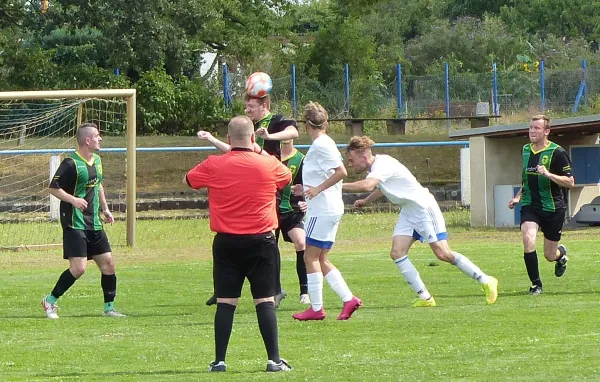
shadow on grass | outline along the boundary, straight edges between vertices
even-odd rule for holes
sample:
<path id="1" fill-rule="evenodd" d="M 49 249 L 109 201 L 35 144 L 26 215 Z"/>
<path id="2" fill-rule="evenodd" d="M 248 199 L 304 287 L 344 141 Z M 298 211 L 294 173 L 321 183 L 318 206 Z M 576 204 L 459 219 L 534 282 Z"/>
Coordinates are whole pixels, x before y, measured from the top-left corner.
<path id="1" fill-rule="evenodd" d="M 542 296 L 547 295 L 551 296 L 584 295 L 600 295 L 600 290 L 580 290 L 578 291 L 560 291 L 550 292 L 544 291 Z M 528 296 L 529 294 L 528 289 L 521 291 L 499 292 L 497 297 L 500 299 L 504 297 L 515 297 Z M 435 294 L 436 300 L 437 298 L 452 299 L 457 299 L 471 297 L 483 297 L 483 294 L 473 294 L 453 295 Z"/>
<path id="2" fill-rule="evenodd" d="M 126 313 L 127 317 L 119 318 L 105 317 L 101 314 L 91 314 L 69 315 L 60 315 L 60 319 L 85 318 L 99 318 L 109 320 L 123 320 L 140 318 L 161 317 L 183 317 L 192 316 L 195 314 L 190 312 L 183 313 L 179 312 L 165 313 L 157 313 L 154 312 L 150 313 L 136 313 L 134 314 Z M 0 315 L 0 319 L 42 319 L 47 320 L 43 312 L 39 315 Z"/>
<path id="3" fill-rule="evenodd" d="M 108 372 L 102 373 L 88 372 L 90 373 L 82 372 L 58 373 L 46 373 L 36 374 L 35 377 L 40 378 L 70 378 L 77 377 L 81 378 L 90 377 L 100 377 L 104 378 L 134 376 L 157 376 L 162 375 L 166 376 L 173 375 L 198 375 L 203 374 L 208 376 L 209 372 L 207 372 L 208 366 L 208 361 L 207 363 L 207 367 L 202 369 L 186 370 L 169 370 L 147 371 L 129 372 L 125 371 L 119 372 Z M 241 371 L 232 371 L 228 370 L 226 374 L 242 375 L 264 373 L 264 370 L 258 370 L 253 372 Z"/>

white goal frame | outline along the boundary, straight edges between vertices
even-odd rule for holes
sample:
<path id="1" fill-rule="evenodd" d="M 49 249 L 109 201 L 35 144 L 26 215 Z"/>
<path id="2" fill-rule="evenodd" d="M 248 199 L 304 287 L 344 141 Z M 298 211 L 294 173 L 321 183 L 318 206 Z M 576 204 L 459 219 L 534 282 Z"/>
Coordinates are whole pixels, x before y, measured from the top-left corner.
<path id="1" fill-rule="evenodd" d="M 126 224 L 127 228 L 126 237 L 126 242 L 129 247 L 134 247 L 136 243 L 135 235 L 136 213 L 136 89 L 99 89 L 91 90 L 67 90 L 45 91 L 18 91 L 0 92 L 0 101 L 14 101 L 54 99 L 100 98 L 120 98 L 125 99 L 126 103 L 127 154 L 126 173 Z"/>

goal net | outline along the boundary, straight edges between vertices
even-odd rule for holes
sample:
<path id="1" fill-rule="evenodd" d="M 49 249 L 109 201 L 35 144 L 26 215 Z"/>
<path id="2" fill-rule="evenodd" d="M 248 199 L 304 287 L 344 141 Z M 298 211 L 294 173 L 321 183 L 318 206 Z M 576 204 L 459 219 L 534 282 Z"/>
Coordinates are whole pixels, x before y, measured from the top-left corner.
<path id="1" fill-rule="evenodd" d="M 75 131 L 82 122 L 92 122 L 98 125 L 103 140 L 100 153 L 103 162 L 104 176 L 103 183 L 108 202 L 116 220 L 112 225 L 104 225 L 112 245 L 135 245 L 135 90 L 123 89 L 119 90 L 24 92 L 0 92 L 0 250 L 60 247 L 62 243 L 62 232 L 59 216 L 59 201 L 48 193 L 49 182 L 61 161 L 76 149 Z M 134 209 L 127 209 L 127 205 L 133 205 Z"/>

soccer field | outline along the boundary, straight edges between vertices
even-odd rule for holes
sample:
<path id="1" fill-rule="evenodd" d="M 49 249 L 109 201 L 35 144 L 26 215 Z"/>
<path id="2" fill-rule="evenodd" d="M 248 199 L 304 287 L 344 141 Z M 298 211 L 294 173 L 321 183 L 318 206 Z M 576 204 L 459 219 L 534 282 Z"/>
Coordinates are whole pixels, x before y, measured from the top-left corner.
<path id="1" fill-rule="evenodd" d="M 348 322 L 335 320 L 343 304 L 326 284 L 323 290 L 327 319 L 321 322 L 296 322 L 290 315 L 306 307 L 299 304 L 293 245 L 282 242 L 282 283 L 289 295 L 278 311 L 281 355 L 294 367 L 292 372 L 265 376 L 266 356 L 247 286 L 236 313 L 227 359 L 228 373 L 213 375 L 205 371 L 214 356 L 213 333 L 214 308 L 203 305 L 212 292 L 210 246 L 212 239 L 207 220 L 138 221 L 138 247 L 134 250 L 115 248 L 119 289 L 115 307 L 129 316 L 124 319 L 101 318 L 102 300 L 99 272 L 92 262 L 84 275 L 59 302 L 59 320 L 46 319 L 39 300 L 48 293 L 67 264 L 60 252 L 0 252 L 0 295 L 3 307 L 0 314 L 0 380 L 170 380 L 187 381 L 204 380 L 243 381 L 276 378 L 280 380 L 391 381 L 473 380 L 504 381 L 600 380 L 600 293 L 598 229 L 565 231 L 562 242 L 569 248 L 568 272 L 560 280 L 553 275 L 554 265 L 545 261 L 538 246 L 544 294 L 535 298 L 526 294 L 529 284 L 524 264 L 519 230 L 473 230 L 467 227 L 468 211 L 446 212 L 452 249 L 464 254 L 500 282 L 498 303 L 488 307 L 479 284 L 448 264 L 431 265 L 434 258 L 427 245 L 417 244 L 410 256 L 439 305 L 435 308 L 411 308 L 414 296 L 389 257 L 390 237 L 397 215 L 392 213 L 344 216 L 330 259 L 342 272 L 354 294 L 363 299 L 363 305 Z M 119 223 L 109 230 L 125 229 Z"/>

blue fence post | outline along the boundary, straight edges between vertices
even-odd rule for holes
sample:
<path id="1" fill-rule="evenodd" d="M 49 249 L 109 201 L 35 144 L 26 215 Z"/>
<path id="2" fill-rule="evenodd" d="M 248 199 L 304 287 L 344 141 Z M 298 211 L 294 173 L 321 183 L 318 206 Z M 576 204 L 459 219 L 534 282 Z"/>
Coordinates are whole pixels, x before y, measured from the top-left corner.
<path id="1" fill-rule="evenodd" d="M 584 105 L 585 103 L 585 97 L 587 81 L 587 64 L 586 60 L 582 60 L 582 78 L 580 84 L 572 110 L 573 113 L 576 113 L 581 102 L 582 98 L 584 98 Z"/>
<path id="2" fill-rule="evenodd" d="M 546 109 L 545 90 L 545 78 L 544 61 L 542 60 L 539 65 L 540 75 L 540 93 L 541 109 L 541 113 L 545 113 Z"/>
<path id="3" fill-rule="evenodd" d="M 345 110 L 347 114 L 349 114 L 350 104 L 350 91 L 349 86 L 350 88 L 349 81 L 349 65 L 346 63 L 344 67 L 345 87 Z"/>
<path id="4" fill-rule="evenodd" d="M 499 111 L 498 90 L 497 70 L 497 66 L 496 63 L 493 63 L 492 70 L 493 68 L 493 80 L 492 78 L 493 93 L 492 98 L 493 96 L 493 113 L 495 117 L 499 116 Z"/>
<path id="5" fill-rule="evenodd" d="M 229 84 L 228 77 L 228 71 L 227 64 L 222 64 L 223 82 L 223 93 L 226 110 L 230 108 L 230 102 L 229 104 L 230 99 L 229 94 L 229 89 L 228 82 Z"/>
<path id="6" fill-rule="evenodd" d="M 450 117 L 450 99 L 449 78 L 449 67 L 448 63 L 444 63 L 445 88 L 445 108 L 446 118 Z M 447 128 L 449 131 L 450 127 L 450 120 L 448 119 L 446 121 Z"/>
<path id="7" fill-rule="evenodd" d="M 292 90 L 291 94 L 292 110 L 293 118 L 296 119 L 297 115 L 297 109 L 296 88 L 296 69 L 295 64 L 291 64 L 291 82 Z"/>
<path id="8" fill-rule="evenodd" d="M 397 85 L 396 89 L 397 93 L 397 102 L 398 118 L 402 118 L 402 111 L 403 113 L 402 106 L 402 71 L 401 64 L 397 64 L 396 70 L 397 78 Z"/>
<path id="9" fill-rule="evenodd" d="M 583 104 L 586 105 L 587 103 L 587 60 L 585 59 L 582 60 L 583 81 Z"/>

